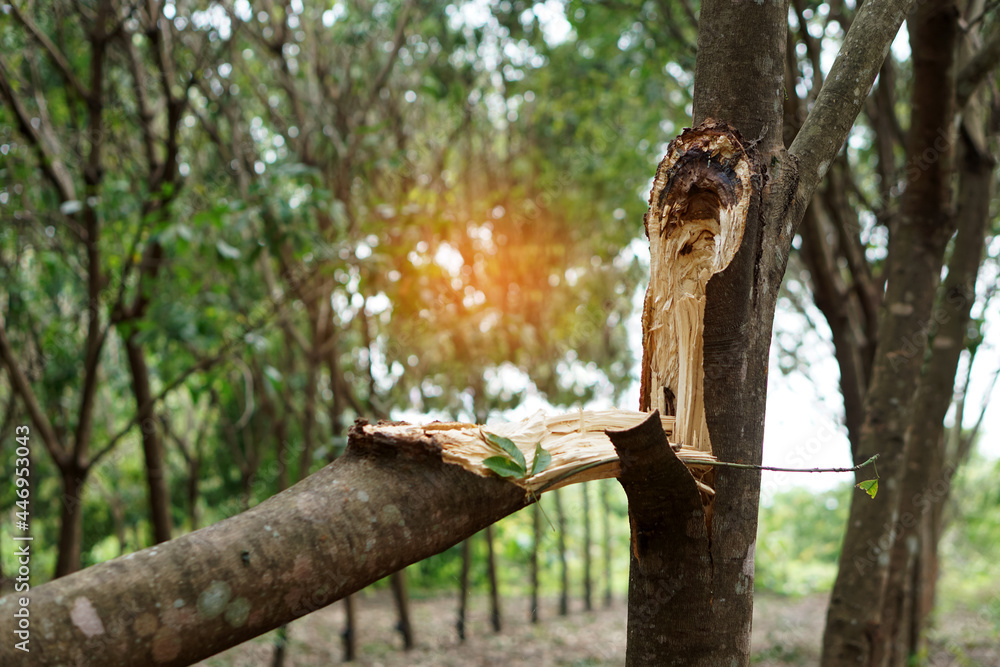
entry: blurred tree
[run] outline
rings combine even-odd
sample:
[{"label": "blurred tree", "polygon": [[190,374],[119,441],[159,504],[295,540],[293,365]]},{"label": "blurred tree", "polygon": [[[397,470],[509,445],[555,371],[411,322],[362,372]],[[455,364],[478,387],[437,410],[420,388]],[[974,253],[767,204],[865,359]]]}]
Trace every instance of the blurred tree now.
[{"label": "blurred tree", "polygon": [[[174,223],[172,208],[183,184],[178,157],[187,88],[215,50],[199,33],[180,35],[171,22],[157,21],[159,11],[124,10],[115,2],[102,1],[89,6],[58,2],[41,11],[5,3],[2,38],[12,59],[0,58],[0,84],[5,122],[17,127],[19,141],[5,144],[6,196],[3,207],[11,228],[4,238],[3,268],[8,307],[0,331],[0,350],[14,390],[60,475],[62,487],[58,502],[62,507],[56,577],[80,568],[85,484],[92,470],[135,424],[140,426],[153,541],[169,540],[172,521],[161,434],[154,412],[156,403],[197,364],[202,368],[213,363],[195,341],[194,328],[180,320],[181,308],[166,313],[153,292],[166,281],[160,269],[172,259],[162,243]],[[159,345],[192,346],[180,356],[181,379],[161,378],[164,388],[156,394],[147,349],[161,326]],[[122,351],[135,407],[133,416],[117,414],[111,406],[130,389],[121,383]],[[97,418],[105,412],[114,417],[102,426]],[[95,436],[102,445],[92,452]]]},{"label": "blurred tree", "polygon": [[[829,324],[840,369],[847,429],[856,463],[879,451],[880,494],[874,503],[861,493],[855,494],[824,640],[824,665],[869,664],[904,665],[921,651],[922,633],[933,596],[939,534],[932,509],[946,500],[945,490],[961,458],[946,451],[943,428],[976,294],[976,280],[990,223],[989,205],[993,176],[994,124],[987,119],[996,102],[995,85],[973,96],[979,84],[1000,60],[994,21],[983,21],[983,3],[921,5],[909,20],[911,71],[888,55],[851,148],[842,153],[806,212],[801,232],[801,258],[808,271],[815,303]],[[790,141],[825,81],[821,60],[824,36],[840,33],[853,19],[853,12],[795,1],[796,31],[790,34],[786,60],[786,141]],[[908,88],[911,101],[908,109],[896,101]],[[958,207],[953,204],[951,181],[957,181]],[[963,33],[958,26],[963,19],[970,28]]]}]

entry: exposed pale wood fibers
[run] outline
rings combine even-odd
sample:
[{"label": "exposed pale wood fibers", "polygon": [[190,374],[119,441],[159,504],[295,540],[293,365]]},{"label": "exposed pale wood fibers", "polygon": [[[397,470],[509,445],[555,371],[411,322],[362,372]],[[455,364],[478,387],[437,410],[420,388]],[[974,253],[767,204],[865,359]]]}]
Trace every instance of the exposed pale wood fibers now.
[{"label": "exposed pale wood fibers", "polygon": [[663,415],[677,415],[672,440],[703,452],[712,452],[704,411],[703,325],[707,283],[711,277],[727,268],[741,244],[750,201],[752,165],[737,137],[720,125],[710,125],[687,131],[672,142],[656,173],[645,223],[651,251],[651,275],[644,308],[644,349],[641,408],[645,410],[659,409]]},{"label": "exposed pale wood fibers", "polygon": [[[420,440],[437,446],[442,451],[442,459],[482,476],[494,475],[482,463],[483,459],[500,454],[483,436],[484,431],[511,439],[523,453],[530,469],[537,442],[550,452],[553,461],[543,471],[525,480],[510,480],[528,490],[538,492],[585,481],[617,477],[619,473],[618,456],[605,431],[632,428],[647,418],[647,413],[614,409],[598,411],[582,411],[549,417],[540,411],[526,420],[487,426],[453,422],[436,422],[424,425],[382,423],[363,427],[366,433],[376,433],[394,439]],[[700,461],[715,459],[709,454],[682,445],[676,453],[679,459],[689,465],[697,479],[707,472],[707,467],[696,465]],[[661,422],[669,439],[673,431],[674,417],[662,417]],[[703,485],[705,493],[711,493],[711,489]]]}]

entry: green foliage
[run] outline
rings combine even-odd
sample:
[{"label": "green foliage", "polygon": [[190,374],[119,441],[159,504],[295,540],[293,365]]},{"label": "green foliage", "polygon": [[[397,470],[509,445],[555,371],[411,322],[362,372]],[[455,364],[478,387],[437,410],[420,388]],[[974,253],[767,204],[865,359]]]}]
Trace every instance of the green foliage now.
[{"label": "green foliage", "polygon": [[945,613],[959,606],[982,612],[995,629],[1000,630],[1000,572],[995,554],[1000,534],[1000,493],[995,482],[1000,469],[1000,461],[992,460],[974,452],[967,464],[963,466],[947,489],[942,481],[932,492],[938,497],[946,491],[955,502],[945,510],[945,529],[941,539],[940,553],[943,575],[938,587]]},{"label": "green foliage", "polygon": [[[486,467],[503,477],[514,477],[522,480],[527,474],[527,466],[523,454],[514,442],[507,438],[484,432],[487,441],[500,449],[504,455],[489,457],[482,462]],[[541,448],[539,443],[537,448]]]},{"label": "green foliage", "polygon": [[814,494],[807,489],[792,487],[775,493],[770,503],[761,508],[757,537],[756,576],[755,582],[758,589],[788,595],[800,595],[829,590],[835,578],[841,542],[850,502],[850,486],[844,484],[833,490]]},{"label": "green foliage", "polygon": [[877,466],[874,465],[874,457],[868,461],[872,463],[875,475],[874,479],[865,480],[854,485],[869,495],[872,500],[876,497],[878,490],[878,482],[879,478],[877,470]]}]

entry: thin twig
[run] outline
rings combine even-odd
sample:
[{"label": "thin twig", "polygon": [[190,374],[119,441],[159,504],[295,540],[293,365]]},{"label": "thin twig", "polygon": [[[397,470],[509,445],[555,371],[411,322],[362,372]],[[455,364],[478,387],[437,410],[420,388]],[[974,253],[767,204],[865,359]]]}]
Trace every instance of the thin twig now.
[{"label": "thin twig", "polygon": [[[874,463],[879,458],[880,454],[875,454],[864,462],[856,466],[848,468],[813,468],[809,469],[777,467],[719,461],[709,459],[693,461],[681,461],[688,465],[701,465],[745,469],[787,472],[816,473],[833,473],[854,472]],[[535,490],[539,494],[544,492],[561,482],[593,468],[618,462],[618,458],[601,460],[576,468],[567,471]]]},{"label": "thin twig", "polygon": [[853,467],[845,468],[813,468],[809,469],[776,467],[708,460],[695,462],[695,465],[700,465],[747,469],[787,472],[816,473],[833,473],[852,472],[857,471],[873,463],[879,458],[880,454],[875,454],[864,462]]}]

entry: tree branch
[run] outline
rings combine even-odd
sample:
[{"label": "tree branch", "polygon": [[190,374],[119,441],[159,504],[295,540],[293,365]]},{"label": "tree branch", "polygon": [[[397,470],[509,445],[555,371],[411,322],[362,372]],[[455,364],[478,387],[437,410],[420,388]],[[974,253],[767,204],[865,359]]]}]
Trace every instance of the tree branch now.
[{"label": "tree branch", "polygon": [[8,68],[5,60],[0,54],[0,97],[6,98],[18,121],[18,127],[35,149],[38,155],[40,168],[56,188],[62,202],[73,201],[77,199],[72,179],[64,163],[56,157],[45,143],[40,133],[32,126],[29,113],[15,93],[14,89],[8,76]]},{"label": "tree branch", "polygon": [[797,206],[803,208],[844,143],[896,35],[914,0],[887,0],[883,2],[864,3],[856,16],[812,110],[789,149],[799,166],[799,183],[795,197]]},{"label": "tree branch", "polygon": [[960,71],[957,80],[957,105],[959,109],[964,108],[973,93],[990,72],[994,70],[1000,62],[1000,26],[994,32],[990,39]]},{"label": "tree branch", "polygon": [[42,46],[48,54],[70,87],[85,101],[90,99],[92,92],[87,89],[75,74],[67,58],[40,28],[29,18],[21,12],[16,3],[11,2],[10,6],[15,17],[31,34]]},{"label": "tree branch", "polygon": [[872,464],[880,457],[877,453],[864,462],[855,466],[846,468],[790,468],[758,465],[719,461],[708,461],[700,462],[701,464],[716,467],[723,467],[741,469],[804,473],[837,473],[854,472],[862,469]]},{"label": "tree branch", "polygon": [[[29,597],[32,615],[49,620],[52,633],[30,647],[38,664],[188,665],[332,603],[412,563],[444,550],[534,501],[528,489],[550,471],[557,474],[594,457],[614,456],[614,448],[604,430],[642,424],[665,444],[664,432],[649,414],[623,411],[600,413],[580,413],[489,428],[526,443],[540,434],[550,443],[553,463],[529,480],[500,479],[480,463],[493,452],[476,425],[435,423],[425,426],[356,424],[351,430],[348,451],[335,462],[286,491],[235,517],[154,547],[82,570],[15,596],[0,598],[0,634],[11,636],[19,597]],[[701,462],[706,456],[686,449],[674,455],[665,447],[674,466],[671,479],[683,480],[688,499],[697,503],[696,485],[684,468],[685,456]],[[613,476],[610,468],[571,477],[566,484]],[[7,644],[0,646],[0,656],[13,649]]]},{"label": "tree branch", "polygon": [[60,464],[68,457],[66,451],[62,446],[51,424],[41,406],[26,376],[18,363],[5,332],[4,322],[0,322],[0,359],[7,368],[12,387],[21,398],[31,418],[41,435],[44,445],[56,462]]}]

